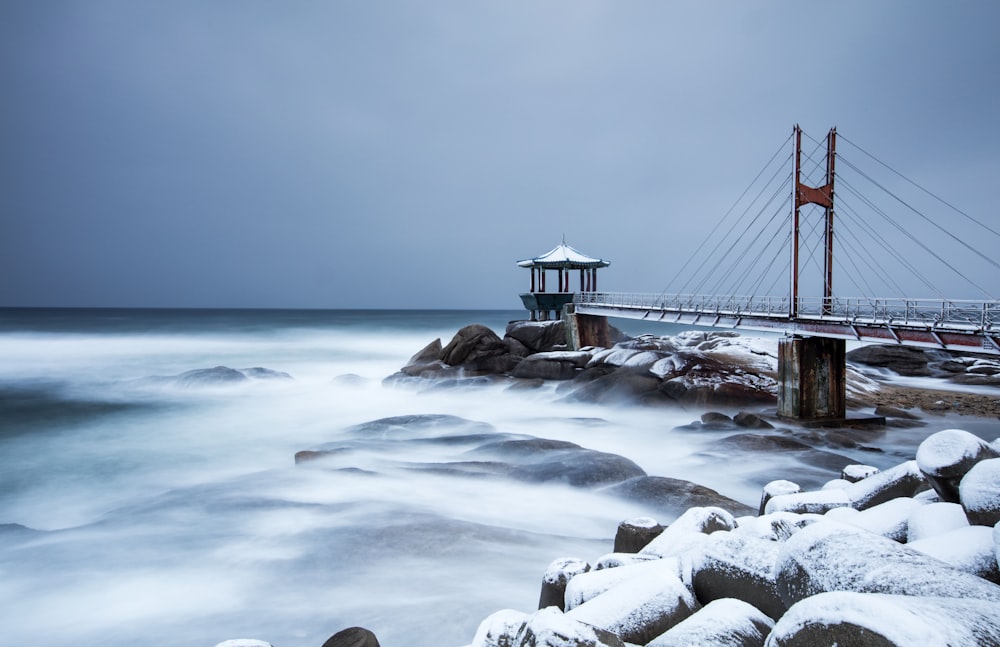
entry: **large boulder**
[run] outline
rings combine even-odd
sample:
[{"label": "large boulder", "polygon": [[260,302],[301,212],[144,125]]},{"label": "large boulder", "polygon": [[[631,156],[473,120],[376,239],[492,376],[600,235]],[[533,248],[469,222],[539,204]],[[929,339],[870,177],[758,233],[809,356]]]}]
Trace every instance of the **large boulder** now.
[{"label": "large boulder", "polygon": [[533,353],[566,349],[566,334],[564,322],[559,320],[551,321],[514,321],[509,323],[506,328],[505,337],[515,340]]},{"label": "large boulder", "polygon": [[962,479],[959,487],[960,501],[971,524],[986,526],[993,526],[1000,521],[1000,458],[984,460],[974,465]]},{"label": "large boulder", "polygon": [[779,543],[747,533],[733,532],[718,532],[711,535],[699,548],[693,560],[693,591],[701,604],[725,598],[736,598],[752,605],[772,619],[780,618],[787,608],[779,592],[775,574],[779,551]]},{"label": "large boulder", "polygon": [[817,645],[836,645],[866,647],[910,647],[917,645],[949,646],[1000,645],[1000,619],[994,602],[946,597],[918,597],[903,595],[882,595],[837,591],[823,593],[807,598],[796,604],[776,623],[766,643],[767,647],[813,647]]},{"label": "large boulder", "polygon": [[655,569],[636,577],[630,578],[567,612],[566,617],[600,628],[618,635],[625,642],[644,645],[693,613],[698,605],[694,597],[685,585],[676,577]]},{"label": "large boulder", "polygon": [[583,351],[551,351],[547,352],[540,352],[527,356],[518,363],[511,374],[514,378],[557,380],[565,380],[572,379],[590,360],[591,354]]},{"label": "large boulder", "polygon": [[521,358],[512,356],[501,338],[489,328],[480,324],[471,324],[460,329],[449,343],[441,352],[441,361],[450,366],[458,366],[473,374],[495,374],[506,373],[513,369]]},{"label": "large boulder", "polygon": [[916,455],[916,464],[943,501],[956,503],[960,502],[959,487],[964,476],[980,461],[998,458],[1000,454],[984,440],[966,431],[958,429],[948,429],[935,433],[927,438],[919,445]]},{"label": "large boulder", "polygon": [[693,614],[647,644],[647,647],[684,647],[713,645],[727,647],[762,647],[766,638],[773,626],[773,621],[751,605],[738,599],[726,598],[714,600]]},{"label": "large boulder", "polygon": [[552,607],[547,607],[529,616],[516,634],[504,642],[498,641],[498,645],[517,647],[625,647],[622,639],[615,633],[574,618]]},{"label": "large boulder", "polygon": [[367,629],[359,627],[352,627],[343,630],[330,637],[323,645],[323,647],[381,647],[374,633]]},{"label": "large boulder", "polygon": [[678,517],[690,508],[712,506],[724,509],[734,515],[751,514],[755,511],[751,507],[724,495],[712,489],[686,480],[657,476],[641,476],[606,488],[604,492],[642,504],[656,514],[672,518]]},{"label": "large boulder", "polygon": [[578,487],[596,487],[605,486],[646,475],[645,471],[631,460],[621,456],[585,448],[571,442],[536,438],[502,440],[486,444],[472,451],[471,455],[479,457],[485,456],[497,461],[503,461],[511,466],[506,475],[519,480],[537,483],[563,483]]},{"label": "large boulder", "polygon": [[955,597],[990,601],[995,605],[1000,602],[1000,587],[972,574],[953,568],[938,560],[906,546],[860,529],[831,521],[823,521],[806,527],[791,536],[781,547],[776,569],[779,593],[787,607],[811,596],[830,591],[853,591],[861,593],[883,593],[927,597]]},{"label": "large boulder", "polygon": [[928,376],[932,374],[928,366],[928,358],[922,349],[907,346],[893,345],[864,345],[847,353],[846,358],[850,362],[888,369],[905,376]]}]

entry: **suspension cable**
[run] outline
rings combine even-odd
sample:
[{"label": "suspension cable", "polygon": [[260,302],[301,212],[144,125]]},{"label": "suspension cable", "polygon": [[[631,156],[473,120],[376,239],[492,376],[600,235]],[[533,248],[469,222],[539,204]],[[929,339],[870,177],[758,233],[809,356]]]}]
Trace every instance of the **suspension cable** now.
[{"label": "suspension cable", "polygon": [[894,169],[884,162],[876,157],[866,150],[844,136],[840,135],[840,139],[853,146],[873,160],[908,183],[914,186],[939,202],[995,235],[1000,236],[1000,233],[979,220],[968,214]]},{"label": "suspension cable", "polygon": [[[667,293],[674,280],[679,276],[683,275],[688,266],[698,255],[702,249],[715,234],[720,227],[759,179],[775,160],[791,139],[792,135],[789,135],[782,143],[768,161],[761,169],[750,183],[717,223],[707,237],[703,240],[666,287],[661,293],[661,295]],[[686,283],[681,289],[682,290],[686,287]]]}]

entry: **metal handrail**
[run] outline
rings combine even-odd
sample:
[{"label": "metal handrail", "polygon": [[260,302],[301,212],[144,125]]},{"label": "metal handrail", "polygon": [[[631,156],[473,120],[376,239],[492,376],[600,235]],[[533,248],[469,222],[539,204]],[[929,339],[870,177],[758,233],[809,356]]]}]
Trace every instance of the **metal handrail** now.
[{"label": "metal handrail", "polygon": [[795,317],[791,316],[790,299],[786,296],[726,296],[682,294],[675,295],[625,292],[578,292],[574,298],[575,304],[620,308],[709,315],[779,318],[882,325],[918,326],[933,329],[949,329],[967,331],[984,331],[1000,329],[1000,301],[886,298],[799,297],[795,311]]}]

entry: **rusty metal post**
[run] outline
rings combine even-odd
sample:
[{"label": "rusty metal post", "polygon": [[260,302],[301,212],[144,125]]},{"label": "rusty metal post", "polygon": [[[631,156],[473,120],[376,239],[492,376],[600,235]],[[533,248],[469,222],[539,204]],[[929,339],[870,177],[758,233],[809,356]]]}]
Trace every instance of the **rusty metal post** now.
[{"label": "rusty metal post", "polygon": [[798,187],[800,186],[801,128],[796,124],[793,131],[795,140],[794,169],[793,207],[792,240],[792,280],[789,318],[795,318],[798,313],[798,283],[799,261],[799,214],[800,200]]},{"label": "rusty metal post", "polygon": [[833,269],[833,240],[834,232],[833,228],[834,214],[834,188],[836,145],[836,128],[832,128],[827,135],[827,155],[826,184],[823,188],[829,203],[825,208],[825,216],[826,222],[825,235],[826,245],[823,314],[828,315],[832,314],[832,301],[833,293],[832,289]]}]

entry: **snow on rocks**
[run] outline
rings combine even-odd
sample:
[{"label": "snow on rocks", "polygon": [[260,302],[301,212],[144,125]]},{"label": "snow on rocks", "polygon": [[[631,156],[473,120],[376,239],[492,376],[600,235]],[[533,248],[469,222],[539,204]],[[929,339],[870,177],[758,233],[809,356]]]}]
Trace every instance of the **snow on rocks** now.
[{"label": "snow on rocks", "polygon": [[930,436],[919,445],[916,455],[918,466],[943,501],[959,502],[959,484],[968,471],[977,463],[983,460],[997,458],[1000,454],[985,441],[967,431],[956,429],[948,429],[936,433]]},{"label": "snow on rocks", "polygon": [[869,477],[881,471],[876,467],[865,465],[852,464],[844,467],[841,473],[841,479],[854,483]]},{"label": "snow on rocks", "polygon": [[511,637],[515,636],[527,622],[529,616],[525,613],[510,609],[505,609],[493,613],[481,622],[474,637],[470,647],[505,647],[509,645]]},{"label": "snow on rocks", "polygon": [[690,590],[676,577],[651,568],[648,572],[626,580],[567,612],[566,617],[615,633],[624,641],[643,645],[693,613],[698,604]]},{"label": "snow on rocks", "polygon": [[709,533],[719,530],[732,530],[737,524],[732,514],[718,507],[710,506],[691,508],[683,514],[638,553],[665,557],[682,553],[705,539]]},{"label": "snow on rocks", "polygon": [[[974,446],[963,434],[948,433],[926,447],[921,466],[915,459],[880,471],[868,466],[847,466],[837,488],[804,492],[788,481],[768,482],[762,499],[765,515],[736,517],[717,507],[691,507],[635,554],[618,551],[600,557],[589,570],[582,569],[583,560],[558,560],[552,569],[565,581],[562,599],[530,616],[511,612],[485,620],[472,647],[559,647],[713,645],[796,647],[823,644],[860,645],[1000,645],[1000,521],[974,514],[975,503],[989,509],[1000,497],[996,473],[1000,460],[987,457],[967,467],[960,487],[961,503],[940,501],[921,468],[930,460],[946,456],[949,437],[963,447]],[[661,527],[653,518],[637,517],[621,523],[641,530]]]},{"label": "snow on rocks", "polygon": [[[565,589],[565,610],[569,611],[579,606],[612,588],[626,581],[655,571],[670,574],[682,579],[690,579],[690,575],[683,574],[681,561],[676,558],[652,559],[618,567],[595,570],[580,574],[570,580]],[[689,566],[685,563],[684,568],[690,570]]]},{"label": "snow on rocks", "polygon": [[753,645],[763,645],[765,639],[773,627],[774,622],[752,605],[737,599],[724,598],[715,600],[648,643],[646,647],[668,647],[713,646],[749,647]]},{"label": "snow on rocks", "polygon": [[623,521],[619,524],[614,543],[614,552],[637,553],[663,531],[663,527],[654,519],[650,517],[639,517]]},{"label": "snow on rocks", "polygon": [[956,568],[996,583],[1000,585],[1000,576],[993,537],[993,528],[979,525],[968,525],[950,531],[908,543],[908,547],[940,560]]},{"label": "snow on rocks", "polygon": [[970,526],[963,508],[959,504],[944,502],[932,502],[913,511],[907,521],[907,532],[906,543],[910,543],[924,539],[959,528]]},{"label": "snow on rocks", "polygon": [[551,606],[557,606],[560,610],[564,610],[564,600],[567,584],[574,576],[590,571],[590,564],[584,560],[576,558],[561,558],[552,562],[544,573],[538,608],[542,609]]},{"label": "snow on rocks", "polygon": [[961,503],[971,523],[980,525],[991,526],[1000,521],[1000,458],[995,458],[982,461],[973,466],[961,480],[959,490]]},{"label": "snow on rocks", "polygon": [[782,546],[777,565],[778,589],[786,605],[790,606],[810,596],[829,591],[849,591],[921,596],[956,597],[990,600],[1000,604],[1000,587],[978,577],[951,567],[914,549],[855,527],[830,521],[810,525],[794,535]]},{"label": "snow on rocks", "polygon": [[593,626],[562,613],[553,606],[538,611],[526,620],[511,641],[509,634],[496,644],[505,646],[532,647],[625,647],[622,639],[613,632]]},{"label": "snow on rocks", "polygon": [[868,594],[841,591],[818,594],[798,602],[776,623],[766,642],[766,647],[813,647],[817,645],[869,645],[883,647],[911,647],[915,645],[949,646],[968,645],[1000,645],[1000,617],[993,602],[955,598]]},{"label": "snow on rocks", "polygon": [[781,495],[796,494],[802,491],[801,487],[796,483],[786,480],[776,480],[768,483],[763,488],[759,511],[759,515],[765,514],[766,505],[771,498]]}]

